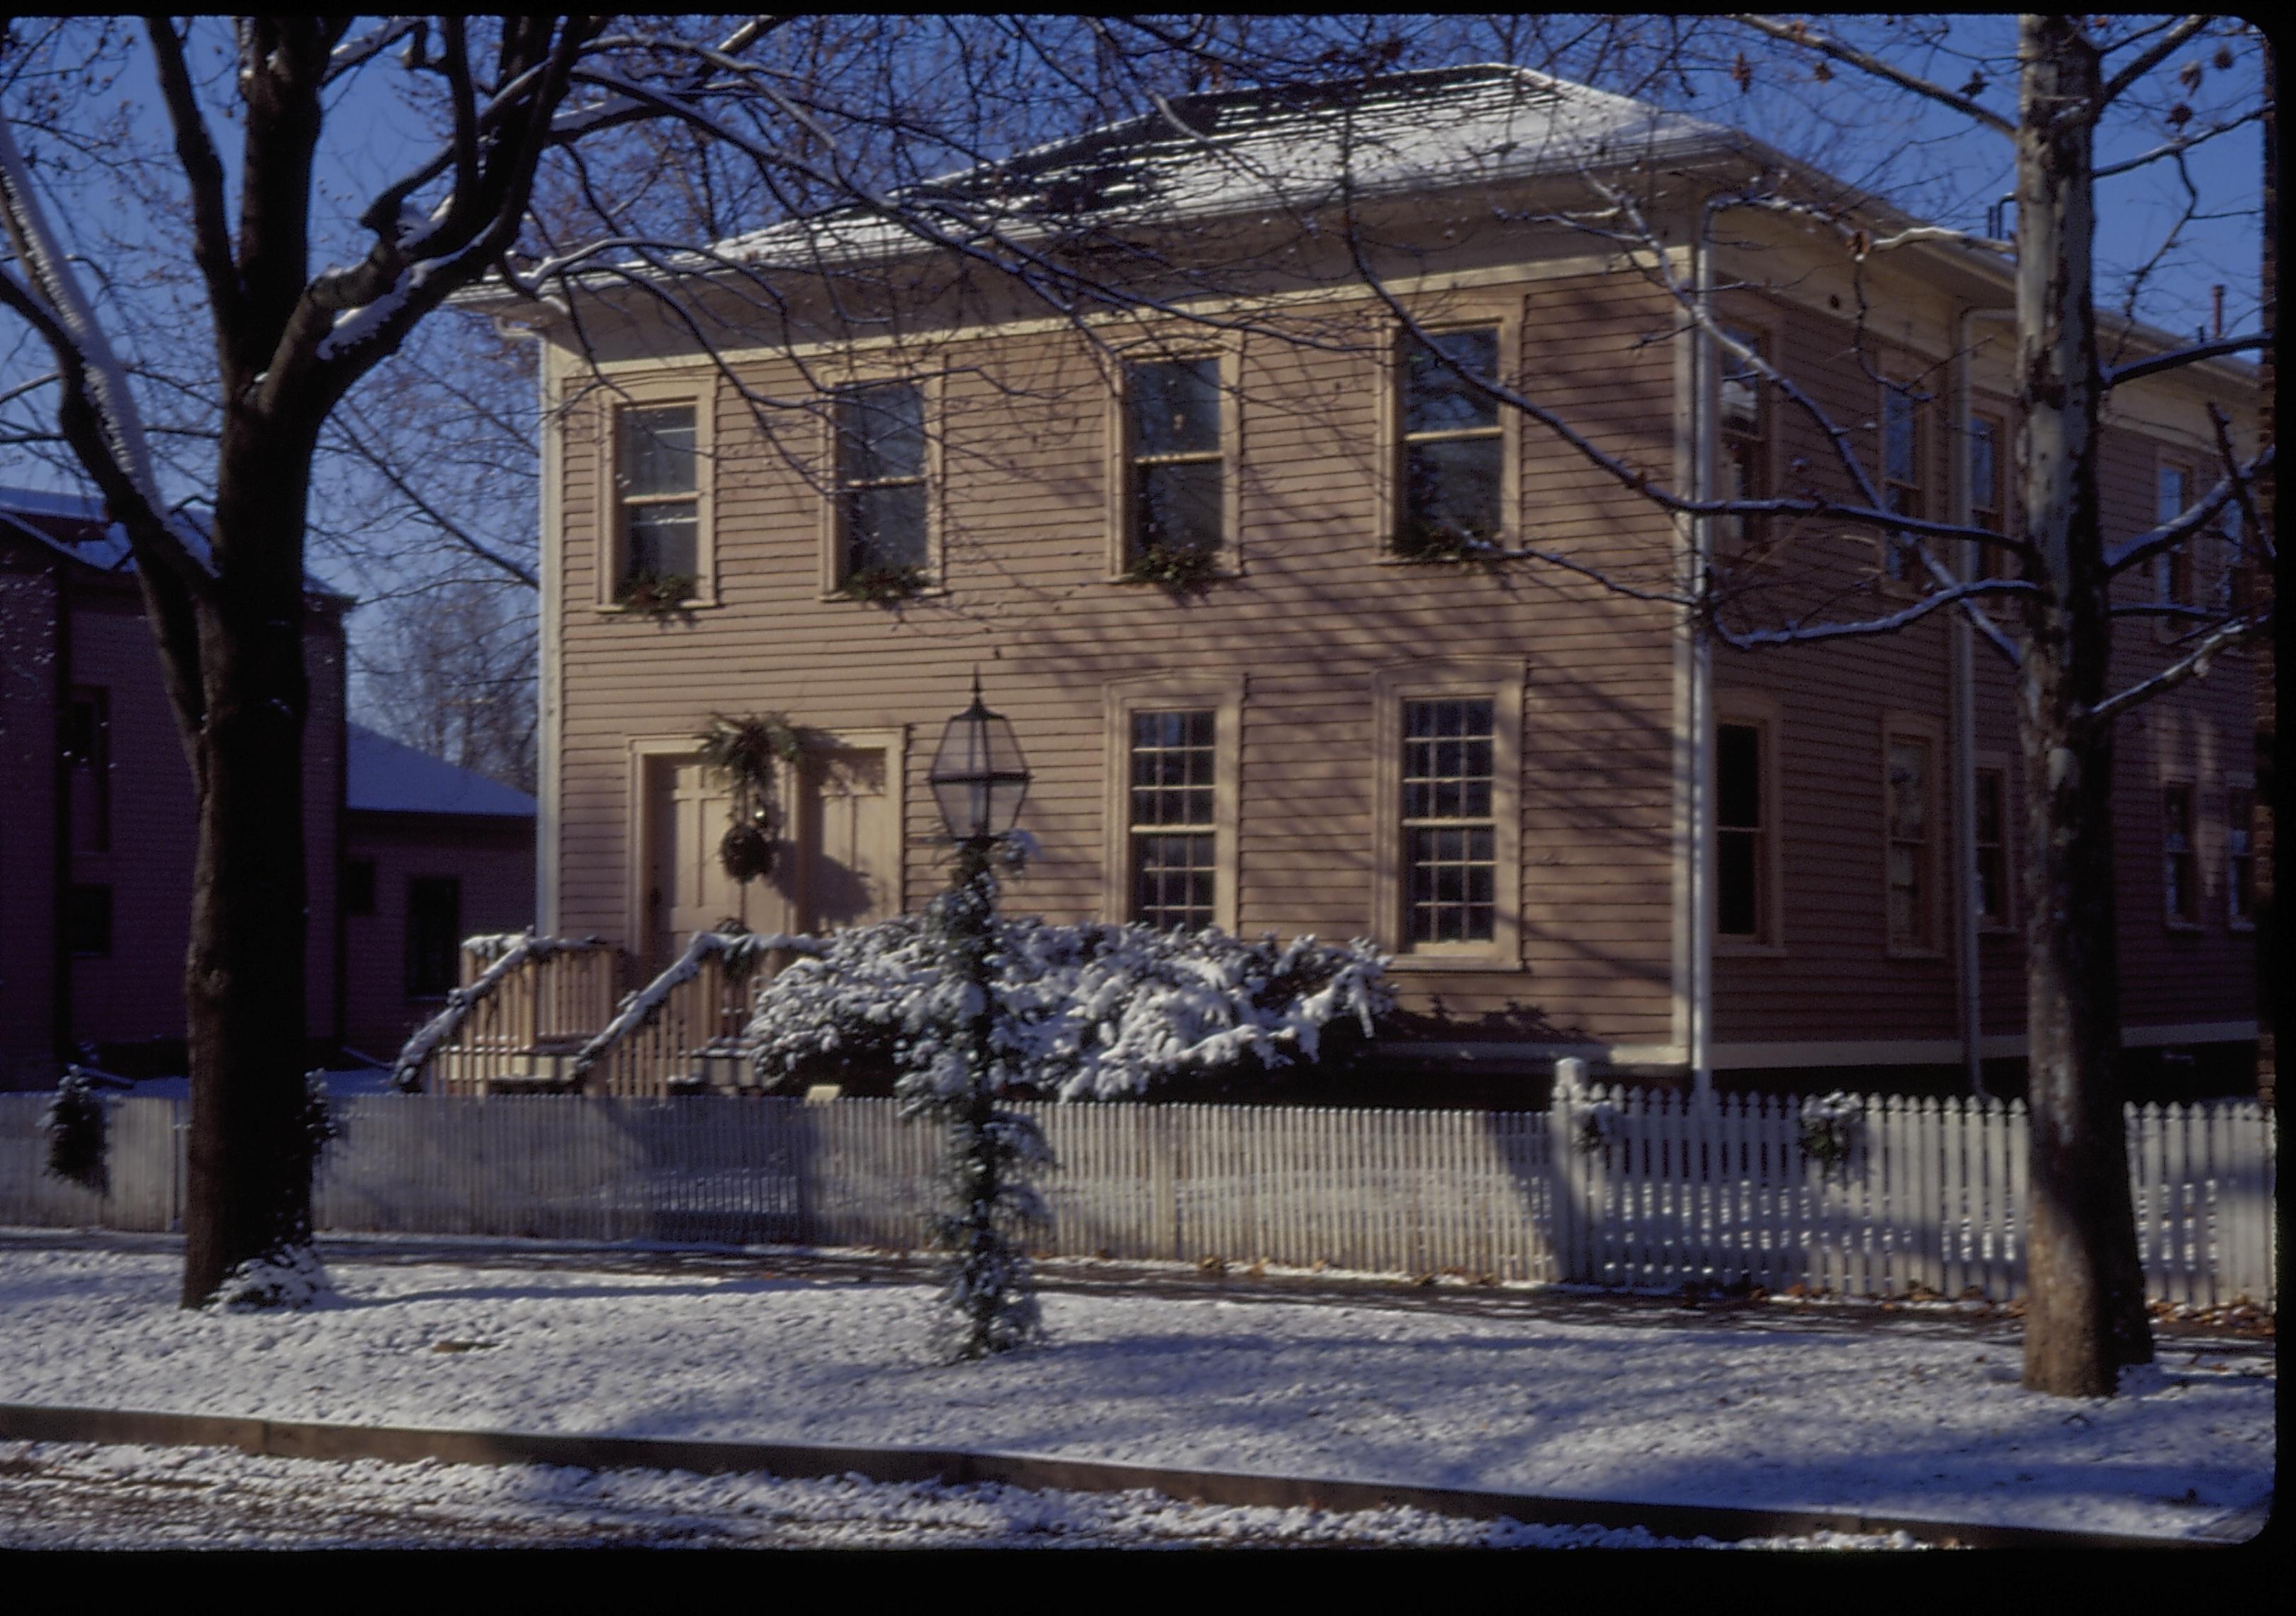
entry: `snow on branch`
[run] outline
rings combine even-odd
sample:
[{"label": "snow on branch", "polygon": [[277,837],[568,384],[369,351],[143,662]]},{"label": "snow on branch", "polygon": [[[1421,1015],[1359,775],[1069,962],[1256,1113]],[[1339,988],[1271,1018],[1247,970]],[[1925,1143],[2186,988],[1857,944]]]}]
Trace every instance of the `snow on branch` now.
[{"label": "snow on branch", "polygon": [[1900,611],[1877,618],[1850,622],[1812,624],[1792,622],[1779,629],[1737,632],[1716,621],[1712,632],[1735,649],[1808,643],[1830,639],[1896,633],[1939,609],[1988,596],[2004,596],[2037,593],[2037,586],[2024,579],[1984,579],[1954,584],[1930,593]]},{"label": "snow on branch", "polygon": [[2217,655],[2248,640],[2264,638],[2271,633],[2275,611],[2268,605],[2255,615],[2226,622],[2202,638],[2188,654],[2158,673],[2098,702],[2087,715],[2091,724],[2103,725],[2128,710],[2195,678],[2205,676]]},{"label": "snow on branch", "polygon": [[2257,456],[2219,480],[2202,499],[2169,521],[2141,533],[2108,552],[2105,560],[2107,575],[2116,575],[2150,561],[2155,555],[2176,547],[2212,522],[2226,505],[2234,502],[2259,472],[2273,464],[2276,449],[2268,446]]},{"label": "snow on branch", "polygon": [[2104,371],[2099,381],[2105,390],[2128,382],[2212,358],[2272,346],[2276,333],[2267,331],[2189,345]]}]

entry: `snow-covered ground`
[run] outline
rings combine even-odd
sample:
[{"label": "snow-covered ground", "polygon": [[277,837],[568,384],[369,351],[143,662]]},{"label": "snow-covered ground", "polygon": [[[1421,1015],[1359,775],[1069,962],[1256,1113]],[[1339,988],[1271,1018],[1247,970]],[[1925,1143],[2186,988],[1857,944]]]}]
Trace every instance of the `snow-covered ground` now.
[{"label": "snow-covered ground", "polygon": [[849,1477],[792,1481],[759,1475],[586,1470],[553,1466],[332,1462],[245,1456],[230,1450],[0,1442],[0,1547],[560,1546],[987,1547],[1128,1547],[1915,1548],[1910,1535],[1820,1534],[1723,1542],[1660,1538],[1637,1528],[1563,1527],[1456,1519],[1402,1506],[1355,1512],[1185,1505],[1150,1492],[1078,1493],[986,1484],[873,1483]]},{"label": "snow-covered ground", "polygon": [[178,1259],[166,1251],[48,1249],[0,1246],[0,1400],[463,1428],[988,1448],[1147,1464],[1484,1488],[1623,1500],[1860,1511],[1872,1514],[2177,1535],[2255,1503],[2273,1486],[2275,1376],[2269,1349],[2222,1354],[2166,1347],[2161,1363],[2130,1374],[2122,1398],[2079,1405],[2025,1394],[2001,1332],[1945,1328],[1772,1329],[1739,1319],[1562,1321],[1531,1310],[1443,1311],[1382,1299],[1307,1301],[1243,1291],[1204,1297],[1047,1291],[1048,1346],[977,1366],[939,1366],[923,1350],[931,1292],[922,1286],[791,1273],[338,1263],[335,1296],[316,1310],[283,1315],[193,1316],[173,1307]]}]

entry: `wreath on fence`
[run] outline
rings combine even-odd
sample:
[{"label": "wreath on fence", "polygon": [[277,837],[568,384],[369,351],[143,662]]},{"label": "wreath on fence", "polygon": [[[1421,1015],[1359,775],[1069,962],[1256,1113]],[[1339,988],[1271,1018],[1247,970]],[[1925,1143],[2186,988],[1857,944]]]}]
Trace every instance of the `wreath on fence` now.
[{"label": "wreath on fence", "polygon": [[1838,1090],[1802,1105],[1800,1129],[1801,1148],[1807,1159],[1818,1162],[1824,1172],[1830,1175],[1845,1168],[1856,1146],[1862,1129],[1862,1103],[1854,1096]]}]

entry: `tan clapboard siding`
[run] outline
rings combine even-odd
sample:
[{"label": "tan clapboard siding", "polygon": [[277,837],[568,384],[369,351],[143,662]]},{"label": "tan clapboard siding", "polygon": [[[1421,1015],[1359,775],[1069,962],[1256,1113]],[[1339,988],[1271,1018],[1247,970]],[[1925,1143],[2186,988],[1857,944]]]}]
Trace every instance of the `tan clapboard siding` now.
[{"label": "tan clapboard siding", "polygon": [[[562,928],[621,936],[629,883],[629,740],[693,734],[711,710],[779,710],[823,730],[908,726],[906,901],[919,906],[940,882],[940,830],[923,777],[942,725],[980,667],[992,703],[1016,723],[1036,774],[1025,817],[1046,856],[1012,890],[1013,904],[1066,919],[1102,911],[1106,682],[1155,674],[1244,670],[1238,896],[1240,929],[1347,938],[1371,923],[1373,674],[1428,658],[1521,657],[1528,666],[1523,753],[1534,769],[1568,772],[1572,790],[1528,779],[1521,795],[1526,971],[1413,975],[1405,988],[1419,1010],[1440,997],[1453,1038],[1521,1027],[1523,1011],[1625,1042],[1663,1039],[1669,1009],[1667,766],[1673,671],[1663,613],[1577,582],[1380,564],[1372,456],[1376,371],[1369,359],[1246,344],[1240,491],[1242,573],[1189,602],[1109,581],[1104,404],[1095,372],[1063,337],[947,350],[943,539],[949,594],[911,602],[900,612],[819,598],[820,497],[758,431],[731,389],[718,390],[715,558],[720,605],[668,627],[598,611],[595,427],[573,430],[566,454]],[[1672,351],[1628,346],[1665,323],[1644,291],[1587,276],[1522,293],[1525,365],[1619,449],[1663,470],[1671,453]],[[1520,478],[1527,533],[1601,562],[1664,555],[1671,533],[1650,509],[1527,429]],[[782,397],[797,390],[789,366],[745,365],[744,384]],[[1035,396],[1002,396],[967,369],[986,357]],[[820,434],[802,424],[783,439],[808,458]]]},{"label": "tan clapboard siding", "polygon": [[[1718,1038],[1767,1040],[1956,1037],[1959,1024],[1951,960],[1890,959],[1886,950],[1880,745],[1885,712],[1930,715],[1948,736],[1948,630],[1940,619],[1880,641],[1716,658],[1718,690],[1764,694],[1778,703],[1784,717],[1784,955],[1773,957],[1724,955],[1717,963]],[[2116,758],[2116,841],[2124,1020],[2130,1024],[2243,1020],[2255,1013],[2250,938],[2224,925],[2224,775],[2243,771],[2251,698],[2243,666],[2230,659],[2218,675],[2155,701],[2120,725]],[[1782,366],[1840,420],[1873,420],[1875,388],[1855,364],[1848,325],[1811,316],[1740,311],[1767,324]],[[2204,919],[2196,931],[2172,931],[2161,920],[2160,781],[2172,776],[2194,783]],[[2006,767],[2012,873],[2022,870],[2022,786],[2013,671],[1981,642],[1975,657],[1976,747]],[[2152,525],[2155,457],[2167,445],[2127,429],[2107,429],[2101,442],[2101,498],[2109,544]],[[1980,939],[1984,1030],[2012,1033],[2023,1026],[2023,955],[2013,933]],[[1814,428],[1782,406],[1774,416],[1782,471],[1794,455],[1808,460],[1814,485],[1841,498],[1853,491]],[[2116,688],[2166,666],[2169,655],[2144,621],[2125,621],[2116,636]],[[1933,411],[1928,464],[1932,512],[1947,514],[1955,440]],[[2116,590],[2117,601],[2147,599],[2150,579],[2130,576]],[[1948,818],[1939,870],[1955,869]],[[1877,433],[1857,435],[1870,466]],[[2177,453],[2205,477],[2204,463],[2187,447]]]}]

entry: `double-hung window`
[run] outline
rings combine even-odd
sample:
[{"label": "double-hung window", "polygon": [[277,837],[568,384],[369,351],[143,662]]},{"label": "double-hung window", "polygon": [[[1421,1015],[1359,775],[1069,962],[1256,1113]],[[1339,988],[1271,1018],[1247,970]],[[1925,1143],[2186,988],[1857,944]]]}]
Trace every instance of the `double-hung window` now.
[{"label": "double-hung window", "polygon": [[1136,710],[1131,714],[1128,828],[1132,891],[1128,919],[1161,929],[1199,930],[1216,923],[1218,881],[1217,709]]},{"label": "double-hung window", "polygon": [[67,786],[71,850],[77,853],[101,853],[111,849],[111,833],[109,690],[103,686],[73,685],[64,710],[62,749],[67,769]]},{"label": "double-hung window", "polygon": [[[1893,514],[1919,519],[1927,518],[1924,414],[1922,398],[1909,382],[1885,382],[1882,391],[1882,492],[1885,508]],[[1902,532],[1891,532],[1882,536],[1883,576],[1898,584],[1917,581],[1922,572],[1917,537]]]},{"label": "double-hung window", "polygon": [[[2191,606],[2194,603],[2191,549],[2189,544],[2180,544],[2154,556],[2153,570],[2156,603],[2165,606]],[[2167,523],[2184,513],[2191,502],[2192,479],[2189,469],[2180,464],[2163,463],[2157,470],[2155,525]]]},{"label": "double-hung window", "polygon": [[2239,929],[2252,926],[2255,921],[2255,865],[2254,844],[2255,792],[2253,786],[2243,785],[2227,788],[2225,840],[2226,856],[2226,917],[2228,923]]},{"label": "double-hung window", "polygon": [[1741,943],[1775,943],[1774,849],[1768,751],[1771,726],[1760,720],[1724,720],[1717,725],[1715,734],[1715,930],[1719,938]]},{"label": "double-hung window", "polygon": [[2194,789],[2190,783],[2174,783],[2162,787],[2162,855],[2165,917],[2172,927],[2197,926],[2200,913],[2199,864],[2194,840]]},{"label": "double-hung window", "polygon": [[1494,799],[1496,704],[1488,699],[1406,701],[1403,716],[1403,811],[1407,874],[1406,936],[1411,944],[1488,943],[1495,937],[1497,866]]},{"label": "double-hung window", "polygon": [[838,392],[834,406],[834,587],[873,596],[904,593],[927,583],[932,562],[924,388],[913,381],[851,386]]},{"label": "double-hung window", "polygon": [[1506,429],[1496,401],[1470,383],[1464,373],[1495,378],[1500,366],[1502,325],[1491,324],[1433,332],[1425,342],[1405,337],[1398,368],[1398,492],[1390,553],[1406,559],[1433,560],[1457,558],[1505,546],[1508,535]]},{"label": "double-hung window", "polygon": [[1226,461],[1223,431],[1224,401],[1218,358],[1204,357],[1136,362],[1124,367],[1124,401],[1126,447],[1123,571],[1136,576],[1168,577],[1216,560],[1227,538]]},{"label": "double-hung window", "polygon": [[615,411],[615,489],[620,542],[615,598],[627,600],[641,596],[672,604],[693,595],[703,574],[700,422],[697,406],[690,402],[628,405]]},{"label": "double-hung window", "polygon": [[1997,767],[1978,767],[1974,771],[1974,903],[1979,924],[1985,929],[2002,930],[2011,927],[2006,770]]},{"label": "double-hung window", "polygon": [[1937,839],[1934,833],[1935,742],[1932,735],[1891,729],[1885,740],[1885,783],[1887,929],[1889,947],[1898,952],[1927,952],[1937,948],[1939,933],[1934,868]]},{"label": "double-hung window", "polygon": [[[1966,442],[1970,524],[1992,534],[2007,535],[2005,447],[2005,427],[2000,416],[1979,413],[1969,419]],[[2013,555],[2005,546],[1982,545],[1972,572],[1978,578],[2004,578],[2012,576]]]}]

